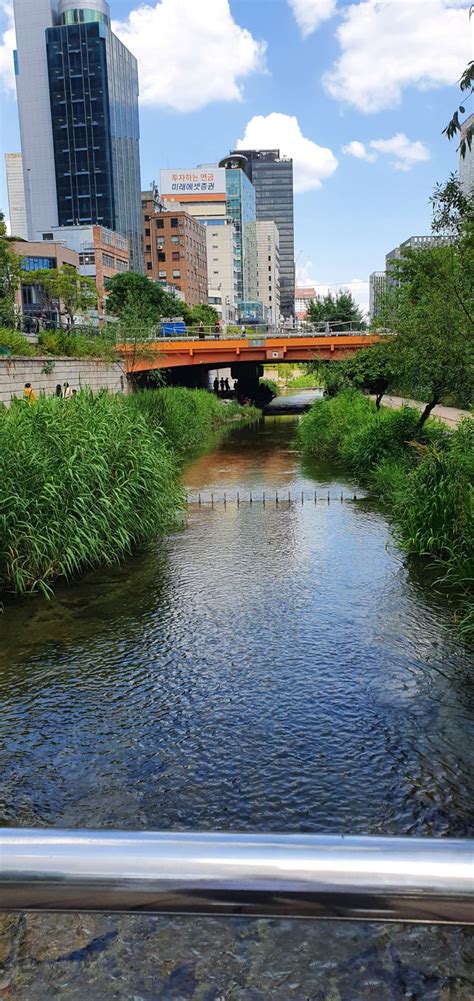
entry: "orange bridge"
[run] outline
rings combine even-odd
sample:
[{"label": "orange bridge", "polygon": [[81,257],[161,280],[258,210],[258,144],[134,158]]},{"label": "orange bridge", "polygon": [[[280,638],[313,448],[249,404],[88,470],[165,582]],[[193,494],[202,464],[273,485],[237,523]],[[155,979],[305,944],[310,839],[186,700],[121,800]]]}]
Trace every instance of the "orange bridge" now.
[{"label": "orange bridge", "polygon": [[127,343],[118,347],[127,372],[131,375],[156,369],[174,369],[180,367],[201,366],[206,370],[232,367],[240,363],[248,363],[256,365],[307,362],[313,360],[326,360],[335,361],[347,359],[355,352],[379,342],[380,336],[361,333],[343,333],[324,336],[289,332],[284,334],[250,335],[245,338],[229,338],[222,336],[218,340],[209,335],[203,340],[185,337],[160,339],[146,344]]}]

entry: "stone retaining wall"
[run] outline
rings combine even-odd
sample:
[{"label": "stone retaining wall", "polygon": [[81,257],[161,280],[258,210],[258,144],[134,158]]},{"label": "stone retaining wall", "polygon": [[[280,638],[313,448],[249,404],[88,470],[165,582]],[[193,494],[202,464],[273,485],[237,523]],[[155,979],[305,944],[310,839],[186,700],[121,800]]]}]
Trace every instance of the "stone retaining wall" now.
[{"label": "stone retaining wall", "polygon": [[95,392],[105,388],[112,393],[127,393],[129,389],[127,378],[122,364],[118,362],[108,362],[92,359],[78,359],[47,356],[43,357],[12,357],[0,358],[0,404],[9,405],[12,397],[22,397],[25,383],[30,382],[37,396],[42,392],[49,396],[53,395],[57,384],[68,382],[72,389],[89,388]]}]

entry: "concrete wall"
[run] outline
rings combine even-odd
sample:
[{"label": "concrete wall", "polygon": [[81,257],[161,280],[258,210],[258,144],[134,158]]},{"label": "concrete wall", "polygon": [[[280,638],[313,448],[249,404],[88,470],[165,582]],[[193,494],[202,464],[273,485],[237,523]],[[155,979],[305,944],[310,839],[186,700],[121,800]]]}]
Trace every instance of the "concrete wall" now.
[{"label": "concrete wall", "polygon": [[22,397],[25,383],[30,382],[37,396],[43,391],[46,395],[53,395],[57,384],[69,383],[72,389],[89,388],[95,392],[105,388],[112,393],[127,393],[129,389],[126,375],[121,364],[117,362],[107,362],[91,359],[54,358],[50,357],[28,357],[0,358],[0,402],[8,406],[12,396]]}]

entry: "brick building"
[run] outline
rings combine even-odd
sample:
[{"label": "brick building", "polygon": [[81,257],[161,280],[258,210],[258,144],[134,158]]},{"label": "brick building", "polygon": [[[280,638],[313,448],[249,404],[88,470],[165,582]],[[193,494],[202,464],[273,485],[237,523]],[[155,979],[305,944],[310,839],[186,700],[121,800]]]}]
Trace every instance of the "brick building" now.
[{"label": "brick building", "polygon": [[191,306],[208,302],[208,288],[206,234],[205,227],[196,219],[183,210],[163,211],[156,211],[156,205],[152,197],[143,196],[142,201],[143,210],[145,273],[152,280],[171,285],[183,294],[186,303]]},{"label": "brick building", "polygon": [[130,266],[128,239],[120,234],[98,225],[78,225],[71,227],[55,227],[48,236],[52,236],[55,241],[59,241],[79,255],[79,274],[95,279],[98,298],[98,315],[101,321],[106,316],[106,288],[107,280],[118,274],[129,270]]}]

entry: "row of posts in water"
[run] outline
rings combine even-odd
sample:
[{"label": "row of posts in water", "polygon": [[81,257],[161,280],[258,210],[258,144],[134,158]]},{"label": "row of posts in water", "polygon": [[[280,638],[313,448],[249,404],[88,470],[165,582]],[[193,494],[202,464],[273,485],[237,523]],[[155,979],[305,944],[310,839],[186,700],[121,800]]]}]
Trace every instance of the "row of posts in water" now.
[{"label": "row of posts in water", "polygon": [[318,496],[316,490],[311,496],[302,491],[300,495],[292,496],[290,491],[281,493],[277,490],[273,496],[264,491],[260,496],[255,496],[251,490],[248,494],[241,495],[239,491],[234,498],[228,498],[226,491],[222,497],[216,498],[213,492],[204,496],[200,493],[196,495],[186,495],[186,505],[196,504],[200,507],[207,504],[213,507],[220,503],[225,507],[234,500],[238,508],[242,503],[252,504],[260,504],[264,507],[269,503],[274,503],[276,507],[284,504],[289,505],[299,503],[303,505],[307,502],[316,504],[321,503],[330,503],[339,499],[341,504],[348,501],[357,501],[358,497],[355,493],[351,496],[345,496],[342,491],[339,498],[335,497],[328,491],[327,496]]}]

